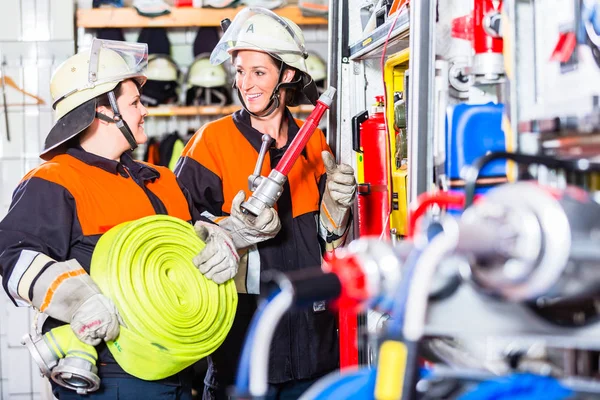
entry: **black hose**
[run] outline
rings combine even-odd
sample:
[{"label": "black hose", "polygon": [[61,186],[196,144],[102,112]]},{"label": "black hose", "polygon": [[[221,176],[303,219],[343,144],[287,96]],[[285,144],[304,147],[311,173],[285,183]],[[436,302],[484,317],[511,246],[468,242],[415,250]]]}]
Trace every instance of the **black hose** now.
[{"label": "black hose", "polygon": [[591,162],[587,159],[567,160],[561,160],[547,156],[537,155],[529,155],[517,153],[501,152],[492,152],[476,159],[465,176],[465,210],[473,204],[477,184],[477,180],[482,169],[490,162],[499,159],[503,159],[510,160],[523,165],[540,164],[552,169],[561,169],[569,171],[586,172],[600,172],[600,163]]}]

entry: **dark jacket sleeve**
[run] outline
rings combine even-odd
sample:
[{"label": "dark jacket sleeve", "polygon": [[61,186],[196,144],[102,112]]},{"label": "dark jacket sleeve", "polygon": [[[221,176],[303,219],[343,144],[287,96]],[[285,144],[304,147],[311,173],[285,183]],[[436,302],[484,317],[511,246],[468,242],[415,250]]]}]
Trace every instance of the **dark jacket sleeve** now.
[{"label": "dark jacket sleeve", "polygon": [[[215,172],[216,164],[215,160],[211,157],[212,154],[204,137],[198,136],[191,139],[193,142],[187,146],[178,162],[174,171],[181,184],[186,188],[189,193],[197,210],[203,215],[209,217],[216,217],[224,215],[222,208],[224,203],[223,188],[222,181],[219,175]],[[212,168],[207,167],[212,164]]]},{"label": "dark jacket sleeve", "polygon": [[195,224],[197,221],[212,222],[211,220],[201,215],[200,211],[197,209],[192,197],[188,189],[181,183],[179,179],[177,179],[179,186],[183,193],[186,199],[192,219],[192,224]]},{"label": "dark jacket sleeve", "polygon": [[63,187],[57,184],[34,176],[22,182],[14,192],[12,202],[7,214],[0,223],[0,270],[2,277],[3,286],[9,296],[16,305],[28,305],[27,293],[41,272],[55,261],[65,261],[69,256],[72,228],[76,212],[74,197]]}]

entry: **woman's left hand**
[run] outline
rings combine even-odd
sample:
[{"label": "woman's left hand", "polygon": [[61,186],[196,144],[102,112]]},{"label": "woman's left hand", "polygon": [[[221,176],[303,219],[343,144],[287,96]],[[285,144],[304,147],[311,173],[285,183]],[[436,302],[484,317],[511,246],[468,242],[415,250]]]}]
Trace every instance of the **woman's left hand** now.
[{"label": "woman's left hand", "polygon": [[322,151],[322,157],[327,175],[326,185],[321,205],[321,213],[320,218],[325,227],[328,231],[337,235],[341,235],[345,230],[348,221],[349,211],[350,207],[354,201],[356,193],[356,182],[353,169],[350,165],[344,164],[336,164],[335,160],[332,154],[327,151]]},{"label": "woman's left hand", "polygon": [[327,175],[326,192],[339,207],[349,208],[351,206],[354,200],[357,186],[352,166],[345,164],[336,164],[335,160],[332,154],[327,151],[322,151],[322,157],[326,170]]}]

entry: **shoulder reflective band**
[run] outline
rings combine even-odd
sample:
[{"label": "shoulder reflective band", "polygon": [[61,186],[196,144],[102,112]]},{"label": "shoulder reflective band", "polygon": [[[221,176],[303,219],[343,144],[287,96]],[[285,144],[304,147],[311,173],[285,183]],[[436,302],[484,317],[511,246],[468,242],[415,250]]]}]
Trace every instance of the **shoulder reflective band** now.
[{"label": "shoulder reflective band", "polygon": [[106,344],[118,363],[127,373],[144,380],[156,380],[171,376],[213,352],[221,345],[232,325],[237,304],[237,295],[233,279],[220,286],[204,277],[193,264],[192,260],[205,245],[197,236],[191,224],[169,216],[157,215],[118,225],[107,232],[100,238],[92,258],[91,275],[104,294],[114,301],[127,327],[121,325],[120,336],[115,340]]}]

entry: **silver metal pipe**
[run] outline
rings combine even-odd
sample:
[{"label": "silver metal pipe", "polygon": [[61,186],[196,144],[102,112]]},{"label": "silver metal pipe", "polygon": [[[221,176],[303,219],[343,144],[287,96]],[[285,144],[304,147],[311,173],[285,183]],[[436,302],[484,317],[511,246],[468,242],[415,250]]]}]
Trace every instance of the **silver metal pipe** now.
[{"label": "silver metal pipe", "polygon": [[409,152],[408,156],[409,168],[409,201],[415,201],[419,194],[426,192],[433,176],[433,161],[431,145],[432,141],[434,124],[434,98],[435,34],[435,14],[436,2],[428,0],[411,1],[410,12],[411,29],[410,40],[410,53],[409,68],[410,74],[408,100],[408,140]]},{"label": "silver metal pipe", "polygon": [[[340,12],[343,7],[348,7],[344,1],[330,0],[329,5],[328,38],[329,47],[328,56],[328,69],[327,74],[329,87],[341,88],[341,75],[339,66],[343,60],[341,54],[343,43],[343,36],[348,34],[348,32],[343,32],[343,25],[340,20]],[[341,98],[336,103],[332,104],[328,112],[327,131],[327,141],[334,155],[339,161],[339,155],[341,139],[338,127],[339,110],[341,106]]]}]

